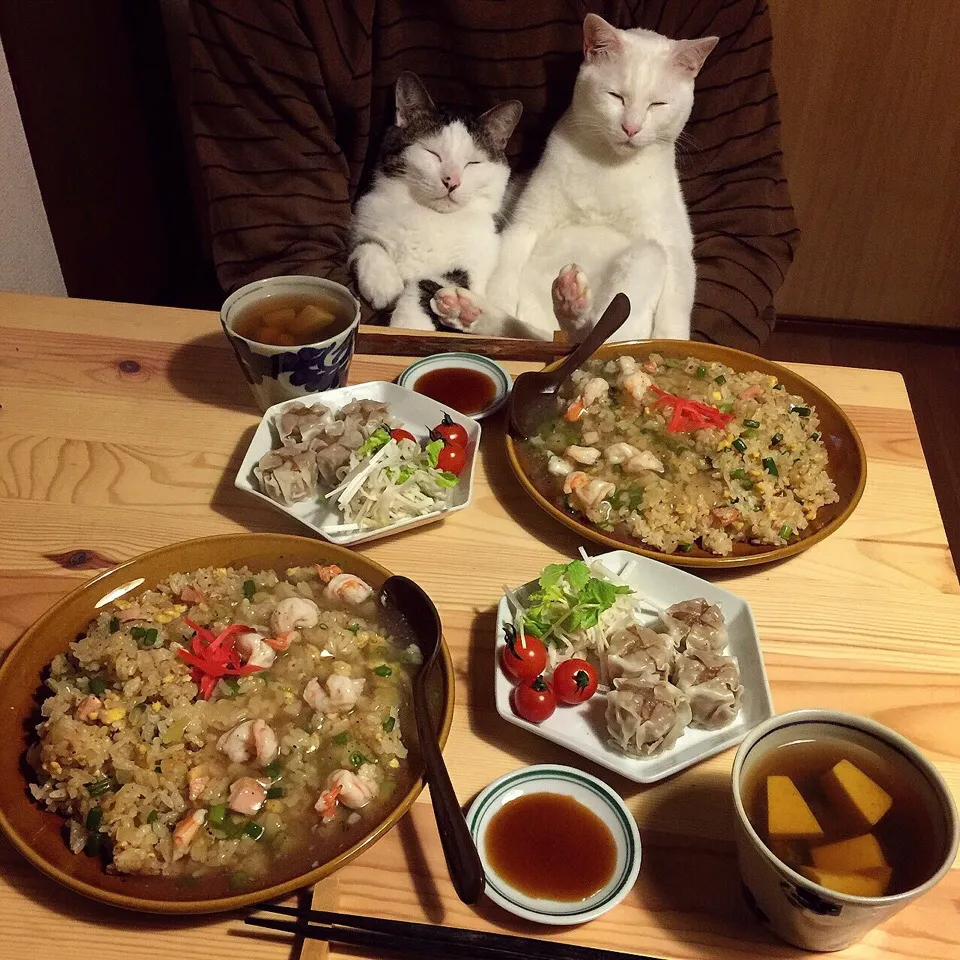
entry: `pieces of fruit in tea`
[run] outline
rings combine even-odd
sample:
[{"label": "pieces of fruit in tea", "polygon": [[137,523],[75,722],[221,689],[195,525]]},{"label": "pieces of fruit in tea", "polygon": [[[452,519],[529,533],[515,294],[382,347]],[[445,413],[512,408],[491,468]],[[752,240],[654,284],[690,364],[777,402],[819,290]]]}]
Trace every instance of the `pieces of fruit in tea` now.
[{"label": "pieces of fruit in tea", "polygon": [[892,806],[893,801],[890,795],[857,767],[848,760],[843,759],[822,776],[821,783],[823,790],[832,803],[860,828],[868,830],[877,824]]},{"label": "pieces of fruit in tea", "polygon": [[823,831],[815,816],[790,777],[781,775],[770,775],[767,780],[768,833],[770,838],[795,838],[816,839],[823,836]]},{"label": "pieces of fruit in tea", "polygon": [[813,847],[810,851],[814,866],[829,871],[844,873],[860,872],[888,866],[879,843],[872,833],[828,844]]},{"label": "pieces of fruit in tea", "polygon": [[800,866],[799,872],[814,882],[839,892],[857,896],[874,897],[883,896],[887,889],[892,872],[889,866],[859,873],[841,873],[829,871],[814,867]]}]

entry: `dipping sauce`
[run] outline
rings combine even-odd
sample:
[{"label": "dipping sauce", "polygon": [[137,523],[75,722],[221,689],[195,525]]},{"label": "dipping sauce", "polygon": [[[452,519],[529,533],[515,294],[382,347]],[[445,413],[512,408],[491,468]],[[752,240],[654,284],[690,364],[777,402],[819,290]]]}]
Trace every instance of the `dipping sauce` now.
[{"label": "dipping sauce", "polygon": [[273,346],[293,346],[311,344],[330,338],[348,327],[352,318],[345,317],[343,309],[332,299],[314,295],[284,295],[267,298],[244,309],[233,323],[234,332],[248,339]]},{"label": "dipping sauce", "polygon": [[497,395],[497,387],[495,381],[489,376],[481,371],[460,367],[446,367],[427,371],[415,380],[412,386],[413,390],[448,406],[466,415],[479,413],[493,404]]},{"label": "dipping sauce", "polygon": [[594,812],[570,796],[541,792],[522,796],[505,804],[490,820],[484,835],[485,854],[493,870],[515,889],[531,897],[566,902],[583,901],[600,891],[612,878],[616,866],[617,848],[612,832]]},{"label": "dipping sauce", "polygon": [[910,782],[919,775],[908,761],[895,762],[863,746],[839,740],[805,740],[782,745],[760,760],[745,780],[742,793],[749,821],[775,857],[812,881],[835,890],[861,896],[884,896],[910,890],[928,880],[941,865],[944,853],[935,841],[936,833],[919,790]]}]

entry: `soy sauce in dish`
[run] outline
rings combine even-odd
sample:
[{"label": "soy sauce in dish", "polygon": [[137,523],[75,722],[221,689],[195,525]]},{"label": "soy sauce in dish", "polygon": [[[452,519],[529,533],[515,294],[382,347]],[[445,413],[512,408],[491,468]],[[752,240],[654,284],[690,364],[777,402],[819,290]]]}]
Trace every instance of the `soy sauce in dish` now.
[{"label": "soy sauce in dish", "polygon": [[497,394],[496,384],[492,378],[483,372],[469,368],[455,367],[443,367],[426,372],[416,379],[412,387],[414,391],[446,405],[466,415],[476,414],[486,409],[495,401]]},{"label": "soy sauce in dish", "polygon": [[597,893],[611,880],[616,866],[617,848],[612,832],[595,813],[572,797],[548,792],[525,794],[505,804],[491,819],[485,831],[484,842],[486,858],[497,875],[516,889],[528,896],[564,902],[581,902]]}]

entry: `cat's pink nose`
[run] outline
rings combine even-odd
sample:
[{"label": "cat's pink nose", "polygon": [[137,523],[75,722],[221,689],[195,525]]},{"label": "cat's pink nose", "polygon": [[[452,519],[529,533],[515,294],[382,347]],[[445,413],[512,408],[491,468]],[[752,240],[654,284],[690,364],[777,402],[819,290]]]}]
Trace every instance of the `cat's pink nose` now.
[{"label": "cat's pink nose", "polygon": [[449,192],[452,192],[460,186],[460,176],[452,174],[442,177],[442,182]]},{"label": "cat's pink nose", "polygon": [[628,138],[632,138],[634,136],[640,131],[641,127],[639,124],[635,125],[623,123],[621,124],[621,128]]}]

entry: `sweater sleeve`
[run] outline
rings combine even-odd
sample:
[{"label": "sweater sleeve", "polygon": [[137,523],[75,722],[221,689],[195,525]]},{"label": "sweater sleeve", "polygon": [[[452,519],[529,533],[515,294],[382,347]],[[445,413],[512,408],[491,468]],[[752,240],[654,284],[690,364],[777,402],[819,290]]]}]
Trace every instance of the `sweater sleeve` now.
[{"label": "sweater sleeve", "polygon": [[335,138],[335,120],[317,53],[299,21],[294,0],[191,0],[191,112],[197,154],[208,197],[211,239],[219,280],[226,292],[260,277],[296,273],[321,275],[346,283],[346,254],[350,208],[349,169]]},{"label": "sweater sleeve", "polygon": [[692,338],[712,341],[755,351],[771,333],[774,321],[773,300],[797,249],[799,235],[783,167],[778,99],[771,68],[772,34],[766,0],[739,0],[705,3],[700,0],[663,0],[661,31],[679,39],[715,35],[721,39],[698,75],[693,112],[681,138],[678,155],[682,183],[693,227],[697,282],[692,322]]}]

